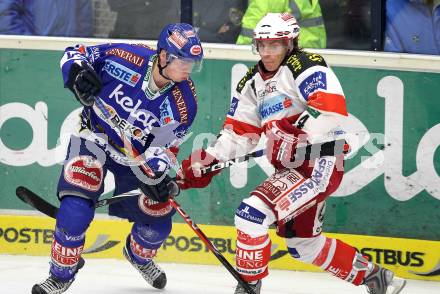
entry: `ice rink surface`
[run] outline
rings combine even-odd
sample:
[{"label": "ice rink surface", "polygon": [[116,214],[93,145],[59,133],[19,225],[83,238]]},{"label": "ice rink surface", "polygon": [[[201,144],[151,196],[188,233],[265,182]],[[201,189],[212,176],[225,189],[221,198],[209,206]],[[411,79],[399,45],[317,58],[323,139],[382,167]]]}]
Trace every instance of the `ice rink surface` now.
[{"label": "ice rink surface", "polygon": [[[161,293],[168,294],[203,294],[207,293],[220,294],[233,293],[236,283],[230,274],[221,266],[188,265],[164,263],[160,265],[166,272],[168,279],[167,287],[163,290],[158,290],[147,285],[140,275],[127,261],[111,259],[87,259],[84,267],[77,276],[76,280],[66,293],[75,294],[114,294],[118,293],[131,294]],[[271,274],[263,281],[262,294],[336,294],[367,293],[364,286],[356,287],[341,281],[325,273],[311,273],[275,270],[271,270]],[[48,257],[39,257],[0,255],[0,294],[16,294],[29,293],[34,283],[44,280],[48,274]],[[401,294],[440,294],[440,282],[432,282],[409,280],[405,289]]]}]

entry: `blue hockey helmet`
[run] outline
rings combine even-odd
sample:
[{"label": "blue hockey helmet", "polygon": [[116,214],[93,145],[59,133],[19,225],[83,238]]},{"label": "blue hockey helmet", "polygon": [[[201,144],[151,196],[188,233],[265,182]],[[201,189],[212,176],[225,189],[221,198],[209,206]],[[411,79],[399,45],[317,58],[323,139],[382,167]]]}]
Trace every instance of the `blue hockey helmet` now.
[{"label": "blue hockey helmet", "polygon": [[157,53],[159,54],[161,50],[165,50],[167,53],[167,63],[170,63],[174,59],[194,63],[192,71],[200,71],[203,57],[203,51],[200,40],[194,28],[190,24],[182,23],[176,23],[174,24],[170,24],[164,27],[159,36],[157,44]]}]

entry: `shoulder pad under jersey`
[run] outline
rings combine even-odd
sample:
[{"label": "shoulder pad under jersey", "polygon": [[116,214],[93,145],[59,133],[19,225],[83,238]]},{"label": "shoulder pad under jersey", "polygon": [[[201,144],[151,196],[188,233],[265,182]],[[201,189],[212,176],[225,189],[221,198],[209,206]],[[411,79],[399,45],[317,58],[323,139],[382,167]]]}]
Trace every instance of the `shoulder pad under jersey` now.
[{"label": "shoulder pad under jersey", "polygon": [[243,89],[247,81],[249,81],[258,71],[258,64],[251,67],[250,67],[245,75],[240,81],[237,85],[236,91],[240,93]]},{"label": "shoulder pad under jersey", "polygon": [[304,71],[309,68],[317,65],[327,67],[327,64],[324,59],[321,55],[315,53],[311,53],[301,50],[295,54],[291,54],[286,60],[285,64],[291,71],[295,79]]}]

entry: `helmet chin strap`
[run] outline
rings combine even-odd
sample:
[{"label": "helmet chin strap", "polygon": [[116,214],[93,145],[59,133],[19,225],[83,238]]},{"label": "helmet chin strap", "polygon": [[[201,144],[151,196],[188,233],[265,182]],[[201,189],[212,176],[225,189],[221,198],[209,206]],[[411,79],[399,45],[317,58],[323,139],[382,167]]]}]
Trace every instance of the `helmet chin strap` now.
[{"label": "helmet chin strap", "polygon": [[163,68],[160,64],[160,62],[158,62],[157,65],[158,65],[159,73],[161,76],[167,80],[172,81],[172,79],[171,79],[165,75],[163,71],[168,65],[168,62]]}]

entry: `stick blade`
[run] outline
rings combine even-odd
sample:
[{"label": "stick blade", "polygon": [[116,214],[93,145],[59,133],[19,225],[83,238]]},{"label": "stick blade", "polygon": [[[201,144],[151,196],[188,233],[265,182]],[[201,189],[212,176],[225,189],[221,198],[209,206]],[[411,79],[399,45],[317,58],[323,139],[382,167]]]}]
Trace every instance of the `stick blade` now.
[{"label": "stick blade", "polygon": [[58,208],[49,203],[33,192],[27,188],[22,186],[20,186],[16,188],[16,194],[19,199],[36,209],[41,212],[53,218],[55,218],[58,211]]}]

